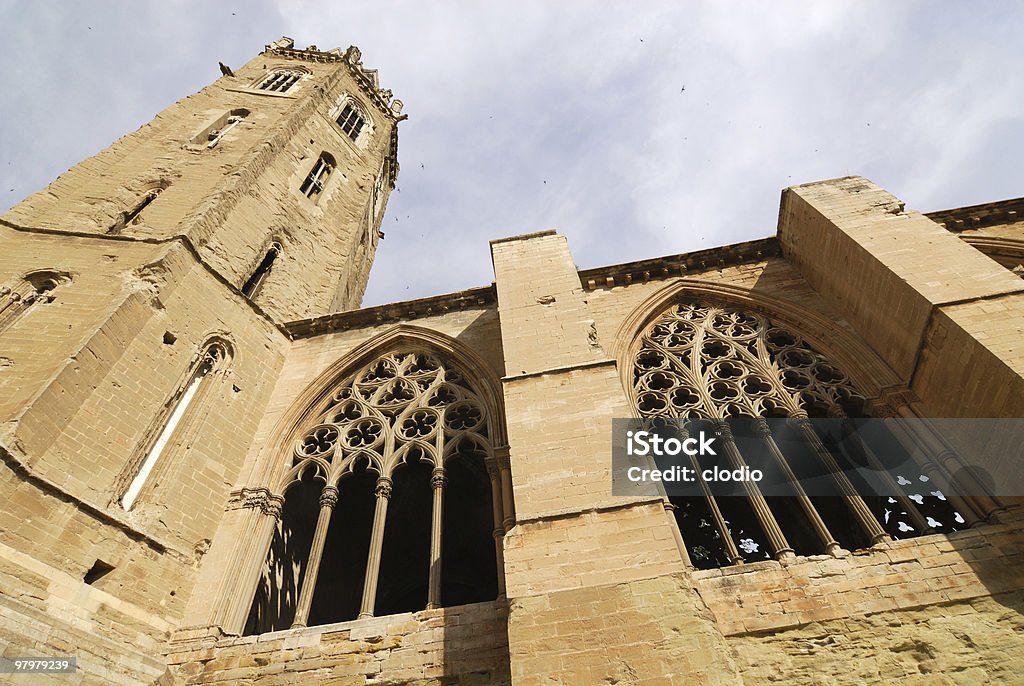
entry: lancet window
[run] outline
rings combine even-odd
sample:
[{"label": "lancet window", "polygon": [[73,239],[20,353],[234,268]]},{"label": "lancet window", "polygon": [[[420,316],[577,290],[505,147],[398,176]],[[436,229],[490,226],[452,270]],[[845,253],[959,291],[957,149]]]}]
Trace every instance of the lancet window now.
[{"label": "lancet window", "polygon": [[[825,417],[846,422],[869,415],[869,404],[842,370],[798,336],[759,313],[701,303],[681,303],[659,317],[644,331],[633,359],[633,399],[639,415],[656,426],[679,432],[713,431],[721,437],[726,455],[711,459],[725,460],[729,470],[748,466],[731,427],[722,420],[746,416],[764,462],[755,466],[781,474],[792,487],[788,495],[765,497],[754,482],[745,482],[743,497],[715,497],[709,488],[700,496],[670,498],[692,564],[703,568],[804,554],[833,553],[865,547],[884,540],[956,530],[979,520],[971,503],[949,493],[949,474],[933,462],[893,475],[879,468],[888,480],[885,495],[875,495],[847,469],[853,460],[877,468],[892,463],[893,454],[877,454],[868,442],[855,442],[857,455],[821,437],[810,420]],[[800,485],[809,464],[833,486],[835,496],[808,495]],[[767,418],[782,418],[787,436],[773,435],[781,423],[768,424]],[[692,467],[704,469],[714,466],[703,457],[693,457]],[[778,445],[797,446],[799,454],[783,454]],[[917,438],[902,435],[904,446]]]},{"label": "lancet window", "polygon": [[164,452],[183,426],[202,406],[202,391],[216,373],[225,371],[230,361],[230,348],[225,342],[217,340],[207,344],[193,364],[185,381],[171,399],[151,433],[144,453],[129,471],[130,481],[120,498],[121,507],[128,512],[133,508]]},{"label": "lancet window", "polygon": [[243,295],[250,299],[254,298],[262,287],[270,273],[273,266],[283,249],[280,243],[275,241],[270,247],[261,261],[254,270],[241,289]]},{"label": "lancet window", "polygon": [[136,202],[130,209],[119,214],[117,220],[109,228],[107,233],[112,234],[118,234],[128,226],[140,223],[143,211],[151,205],[167,187],[166,183],[162,182],[148,189]]},{"label": "lancet window", "polygon": [[492,443],[495,422],[478,392],[456,366],[433,352],[405,350],[382,355],[361,367],[329,393],[290,446],[289,469],[283,483],[284,502],[245,630],[248,634],[495,599],[501,589],[500,570],[501,538],[508,521],[503,519],[502,480]]},{"label": "lancet window", "polygon": [[353,142],[357,140],[365,124],[365,117],[359,108],[350,100],[345,103],[336,119],[337,124],[341,127],[342,130]]},{"label": "lancet window", "polygon": [[8,328],[17,320],[35,307],[54,301],[55,297],[54,291],[63,284],[69,281],[68,276],[50,271],[42,271],[28,274],[12,286],[0,286],[0,333]]}]

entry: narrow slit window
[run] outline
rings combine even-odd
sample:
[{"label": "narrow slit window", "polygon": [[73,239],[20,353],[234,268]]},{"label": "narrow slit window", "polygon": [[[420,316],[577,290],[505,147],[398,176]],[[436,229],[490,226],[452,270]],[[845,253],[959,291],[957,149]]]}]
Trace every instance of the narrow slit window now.
[{"label": "narrow slit window", "polygon": [[258,85],[258,89],[271,92],[284,93],[293,87],[302,76],[301,72],[285,70],[276,70],[269,75]]},{"label": "narrow slit window", "polygon": [[112,225],[108,231],[109,234],[117,234],[130,224],[135,224],[139,223],[141,215],[156,199],[165,188],[162,186],[158,186],[147,191],[141,199],[128,211],[122,212],[117,221]]},{"label": "narrow slit window", "polygon": [[336,121],[343,131],[352,141],[356,141],[365,124],[365,119],[357,108],[350,102],[346,103]]},{"label": "narrow slit window", "polygon": [[262,260],[253,272],[242,288],[243,295],[250,299],[254,298],[265,282],[272,268],[275,261],[282,251],[282,247],[280,243],[275,242],[271,246]]},{"label": "narrow slit window", "polygon": [[307,197],[313,200],[317,199],[324,189],[325,185],[335,166],[334,158],[327,153],[323,153],[314,164],[309,174],[300,187],[300,191]]},{"label": "narrow slit window", "polygon": [[121,498],[121,506],[126,512],[132,509],[158,461],[185,417],[188,410],[194,403],[201,387],[213,372],[223,369],[227,362],[228,352],[224,344],[215,342],[206,346],[186,384],[182,388],[176,399],[169,405],[170,411],[162,425],[156,439],[148,449],[133,478]]}]

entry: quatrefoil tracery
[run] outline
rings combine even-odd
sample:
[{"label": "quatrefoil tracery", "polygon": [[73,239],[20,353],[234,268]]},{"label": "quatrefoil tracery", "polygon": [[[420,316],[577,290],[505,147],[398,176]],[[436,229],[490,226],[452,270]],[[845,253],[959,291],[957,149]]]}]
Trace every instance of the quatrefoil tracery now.
[{"label": "quatrefoil tracery", "polygon": [[364,366],[339,386],[312,421],[313,426],[294,442],[292,467],[284,480],[286,484],[311,474],[332,484],[361,463],[382,476],[389,476],[402,461],[422,459],[440,467],[451,456],[472,454],[484,457],[490,454],[486,407],[460,373],[429,352],[399,352],[384,355]]},{"label": "quatrefoil tracery", "polygon": [[646,417],[675,416],[692,419],[740,416],[799,415],[813,408],[827,412],[840,412],[860,406],[864,400],[854,389],[847,377],[797,336],[773,324],[760,314],[721,307],[684,303],[675,307],[655,321],[642,337],[641,346],[634,358],[634,391],[641,414]]}]

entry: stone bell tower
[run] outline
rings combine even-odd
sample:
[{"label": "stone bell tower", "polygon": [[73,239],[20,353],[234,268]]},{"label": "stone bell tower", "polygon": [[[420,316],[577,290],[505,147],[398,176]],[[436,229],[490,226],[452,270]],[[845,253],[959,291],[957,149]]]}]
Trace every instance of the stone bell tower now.
[{"label": "stone bell tower", "polygon": [[295,49],[291,39],[281,38],[236,72],[223,66],[224,78],[164,110],[152,121],[64,174],[42,191],[26,199],[2,217],[8,225],[150,243],[181,237],[193,248],[197,258],[280,323],[359,307],[380,233],[379,224],[397,173],[397,129],[402,103],[380,88],[376,71],[363,68],[359,48],[340,50]]},{"label": "stone bell tower", "polygon": [[379,227],[397,172],[397,128],[403,104],[380,86],[376,71],[363,67],[359,49],[298,49],[284,37],[236,70],[221,64],[222,78],[184,99],[0,216],[0,503],[0,626],[15,627],[2,640],[22,652],[58,654],[60,645],[80,646],[79,662],[110,666],[112,653],[126,656],[100,677],[119,683],[164,671],[153,657],[183,615],[196,575],[223,514],[230,487],[239,478],[289,345],[284,324],[359,307],[381,233]]}]

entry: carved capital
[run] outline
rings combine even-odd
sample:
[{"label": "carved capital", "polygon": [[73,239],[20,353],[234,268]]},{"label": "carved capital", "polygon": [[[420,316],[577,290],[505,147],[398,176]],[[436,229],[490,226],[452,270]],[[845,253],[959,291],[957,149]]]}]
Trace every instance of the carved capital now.
[{"label": "carved capital", "polygon": [[339,491],[337,487],[328,483],[324,487],[319,500],[320,507],[327,507],[333,509],[337,503]]},{"label": "carved capital", "polygon": [[497,481],[500,477],[500,470],[496,459],[492,456],[489,456],[484,459],[485,467],[489,477],[493,481]]},{"label": "carved capital", "polygon": [[277,495],[271,495],[264,514],[278,520],[281,518],[284,501],[283,496]]},{"label": "carved capital", "polygon": [[500,470],[506,470],[510,469],[510,450],[508,445],[494,448],[494,457]]},{"label": "carved capital", "polygon": [[442,468],[437,468],[433,470],[431,478],[431,485],[432,489],[444,488],[447,482],[447,478]]},{"label": "carved capital", "polygon": [[266,488],[244,488],[240,491],[233,494],[228,504],[228,509],[255,509],[265,515],[280,518],[284,500],[282,496],[273,494]]},{"label": "carved capital", "polygon": [[771,433],[768,421],[764,417],[759,417],[754,420],[754,428],[760,438],[767,438],[771,437]]},{"label": "carved capital", "polygon": [[390,499],[392,493],[393,481],[388,477],[381,476],[377,481],[374,493],[376,497],[381,498]]}]

